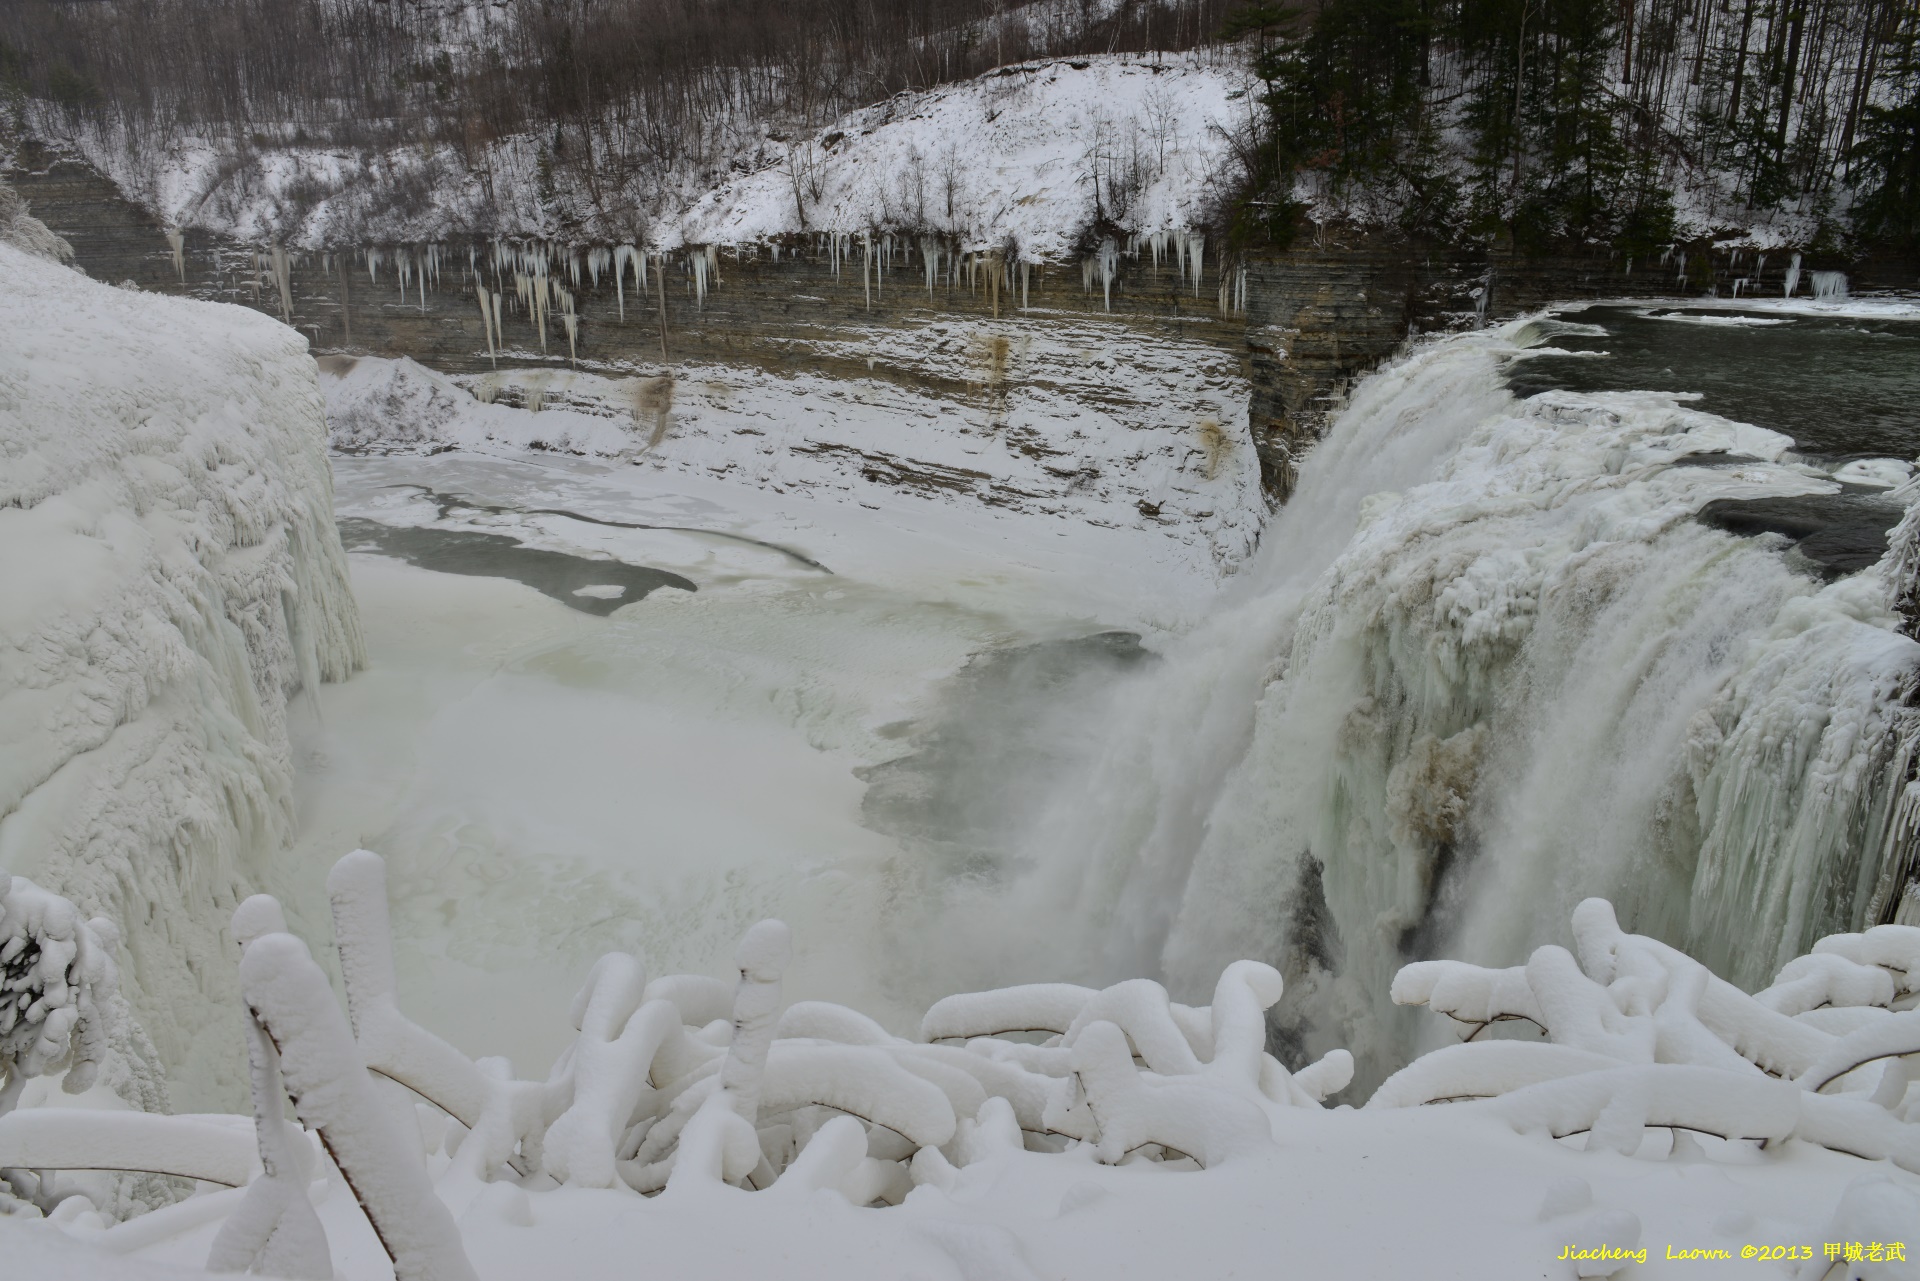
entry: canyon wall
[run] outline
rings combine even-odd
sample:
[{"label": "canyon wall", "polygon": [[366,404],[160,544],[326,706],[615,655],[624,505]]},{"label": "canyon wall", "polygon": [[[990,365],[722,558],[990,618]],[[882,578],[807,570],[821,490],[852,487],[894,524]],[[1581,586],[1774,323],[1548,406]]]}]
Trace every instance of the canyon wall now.
[{"label": "canyon wall", "polygon": [[[1235,365],[1248,403],[1218,425],[1251,449],[1270,502],[1290,496],[1299,456],[1318,438],[1349,384],[1414,334],[1484,323],[1556,301],[1621,296],[1649,297],[1779,293],[1793,254],[1699,248],[1640,262],[1607,253],[1522,254],[1330,236],[1287,252],[1237,256],[1222,279],[1220,256],[1210,245],[1197,281],[1169,252],[1157,266],[1146,251],[1114,262],[1110,283],[1076,263],[1032,268],[1028,278],[944,261],[930,288],[920,247],[899,240],[886,262],[870,270],[857,241],[835,253],[821,237],[772,250],[720,251],[703,289],[687,253],[651,261],[645,294],[626,276],[624,307],[606,266],[595,284],[581,254],[579,283],[566,279],[579,316],[572,356],[559,314],[550,316],[544,343],[507,283],[502,351],[492,358],[470,284],[470,264],[487,271],[485,246],[442,246],[436,281],[402,287],[392,247],[372,273],[362,253],[289,255],[287,315],[317,351],[409,357],[451,375],[546,367],[651,374],[692,364],[750,366],[777,377],[798,373],[881,382],[947,397],[1002,397],[1030,380],[1060,386],[1060,351],[1085,357],[1071,381],[1075,393],[1101,399],[1129,425],[1156,425],[1184,415],[1199,423],[1217,418],[1216,403],[1180,404],[1190,391],[1153,377],[1104,376],[1093,353],[1125,334],[1166,352],[1182,352],[1210,372],[1209,387],[1232,400]],[[98,279],[283,311],[267,255],[192,229],[182,234],[178,257],[163,228],[86,165],[28,145],[17,157],[12,179],[40,217],[74,244],[77,265]],[[1867,264],[1865,284],[1906,284],[1906,264]],[[1019,359],[1026,340],[1043,331],[1058,339],[1051,359]],[[962,342],[926,330],[954,320],[968,325]],[[901,360],[903,337],[926,358]],[[1805,267],[1850,265],[1809,257]]]}]

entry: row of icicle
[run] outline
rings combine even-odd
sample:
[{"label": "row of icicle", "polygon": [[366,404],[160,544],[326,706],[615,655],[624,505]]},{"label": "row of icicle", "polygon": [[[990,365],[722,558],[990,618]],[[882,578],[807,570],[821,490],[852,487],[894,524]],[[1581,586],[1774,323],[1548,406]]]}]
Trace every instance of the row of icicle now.
[{"label": "row of icicle", "polygon": [[[664,273],[667,256],[630,244],[575,247],[534,239],[470,246],[461,288],[473,288],[491,360],[504,348],[504,319],[510,307],[525,313],[536,331],[542,353],[547,353],[550,321],[557,318],[568,340],[570,359],[577,360],[579,321],[575,294],[585,277],[596,290],[605,276],[612,276],[620,319],[625,322],[628,274],[644,298],[649,294],[649,265]],[[939,285],[983,293],[998,317],[1004,292],[1026,311],[1035,264],[1014,248],[967,251],[941,236],[832,232],[816,234],[816,250],[827,259],[835,279],[858,258],[867,308],[882,294],[887,273],[919,251],[928,295]],[[1110,311],[1120,257],[1149,257],[1156,270],[1170,263],[1199,297],[1205,253],[1205,236],[1176,230],[1129,236],[1124,252],[1111,237],[1081,263],[1087,293],[1099,281],[1105,309]],[[410,289],[422,313],[426,310],[428,293],[440,289],[449,259],[446,246],[432,242],[418,245],[370,246],[356,251],[374,284],[388,268],[405,304]],[[293,323],[291,270],[302,258],[277,244],[243,254],[257,302],[268,282],[274,287],[283,321]],[[683,267],[697,307],[720,278],[717,246],[693,247]],[[1247,275],[1243,266],[1220,272],[1221,314],[1244,313]],[[186,283],[184,234],[170,227],[164,231],[177,275]],[[323,275],[334,275],[336,254],[320,254]],[[769,245],[773,262],[779,263],[782,246]]]}]

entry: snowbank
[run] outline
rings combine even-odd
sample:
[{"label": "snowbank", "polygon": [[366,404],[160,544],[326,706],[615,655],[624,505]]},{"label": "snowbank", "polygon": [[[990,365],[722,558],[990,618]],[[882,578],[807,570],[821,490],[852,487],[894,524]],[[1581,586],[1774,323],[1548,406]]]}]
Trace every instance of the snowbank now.
[{"label": "snowbank", "polygon": [[305,686],[346,677],[362,660],[359,625],[333,520],[321,397],[301,337],[249,310],[158,297],[101,286],[54,264],[0,245],[0,726],[0,866],[128,925],[126,987],[137,1017],[159,1049],[121,1047],[138,1062],[140,1102],[157,1106],[161,1062],[202,1102],[238,1098],[240,1071],[231,960],[220,939],[223,911],[255,888],[277,883],[273,855],[291,836],[291,772],[286,723],[289,700]]}]

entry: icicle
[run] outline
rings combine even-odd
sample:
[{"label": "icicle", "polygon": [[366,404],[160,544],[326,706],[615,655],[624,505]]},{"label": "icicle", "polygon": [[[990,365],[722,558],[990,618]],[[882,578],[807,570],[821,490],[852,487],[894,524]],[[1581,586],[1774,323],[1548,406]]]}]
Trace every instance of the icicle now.
[{"label": "icicle", "polygon": [[689,256],[689,260],[697,306],[703,307],[708,287],[709,272],[712,268],[708,252],[696,247]]},{"label": "icicle", "polygon": [[476,292],[476,297],[483,322],[483,327],[490,360],[497,369],[497,354],[494,342],[494,335],[492,307],[487,290],[482,286]]},{"label": "icicle", "polygon": [[1116,275],[1118,260],[1118,250],[1113,238],[1107,238],[1101,244],[1098,259],[1098,269],[1103,289],[1103,305],[1105,310],[1111,311],[1111,287]]},{"label": "icicle", "polygon": [[1796,291],[1801,273],[1802,255],[1797,252],[1792,255],[1791,262],[1785,277],[1784,296],[1791,297]]},{"label": "icicle", "polygon": [[172,257],[181,285],[186,283],[184,248],[184,233],[176,228],[165,228],[164,234],[172,253]]},{"label": "icicle", "polygon": [[869,278],[874,266],[874,246],[870,232],[862,231],[861,236],[863,255],[862,263],[863,271],[863,290],[867,310],[871,310],[873,291]]},{"label": "icicle", "polygon": [[1187,255],[1195,296],[1199,297],[1203,273],[1204,235],[1195,234],[1188,238]]},{"label": "icicle", "polygon": [[1685,283],[1687,279],[1687,269],[1688,255],[1684,250],[1678,254],[1678,264],[1676,276],[1676,283]]},{"label": "icicle", "polygon": [[503,307],[503,297],[500,291],[491,291],[492,305],[492,320],[494,332],[494,340],[497,346],[504,348],[504,336],[502,311]]},{"label": "icicle", "polygon": [[587,264],[592,283],[595,290],[599,288],[601,273],[612,263],[612,250],[602,246],[596,246],[589,250],[587,257]]},{"label": "icicle", "polygon": [[365,251],[366,260],[371,284],[377,284],[378,270],[383,256],[381,250],[375,247],[368,247]]},{"label": "icicle", "polygon": [[1021,310],[1025,311],[1028,306],[1028,290],[1032,264],[1022,258],[1020,265]]},{"label": "icicle", "polygon": [[1829,301],[1846,299],[1849,293],[1849,286],[1847,277],[1844,273],[1836,271],[1815,271],[1811,273],[1813,295],[1816,300]]},{"label": "icicle", "polygon": [[577,366],[577,341],[578,319],[575,309],[573,294],[569,291],[559,289],[556,283],[556,290],[559,294],[562,310],[562,322],[568,339],[570,364]]},{"label": "icicle", "polygon": [[290,261],[284,248],[277,244],[270,246],[269,255],[272,275],[278,290],[284,324],[292,325],[292,308],[290,274]]},{"label": "icicle", "polygon": [[612,265],[620,320],[624,323],[624,283],[628,260],[633,254],[632,246],[622,245],[614,248],[612,252]]}]

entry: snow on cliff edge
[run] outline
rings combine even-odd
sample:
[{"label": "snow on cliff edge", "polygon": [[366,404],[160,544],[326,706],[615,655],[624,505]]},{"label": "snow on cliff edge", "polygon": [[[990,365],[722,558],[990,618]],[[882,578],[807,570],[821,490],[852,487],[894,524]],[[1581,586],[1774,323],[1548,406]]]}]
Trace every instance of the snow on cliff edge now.
[{"label": "snow on cliff edge", "polygon": [[[333,518],[323,405],[301,336],[251,310],[114,289],[0,243],[0,864],[125,925],[130,998],[169,1075],[193,1085],[188,1105],[238,1101],[243,1091],[231,969],[220,927],[235,901],[278,880],[273,855],[291,835],[292,772],[286,725],[289,698],[316,681],[342,679],[363,660],[359,623]],[[161,1101],[155,1063],[130,1064],[144,1105]]]},{"label": "snow on cliff edge", "polygon": [[1027,261],[1064,261],[1096,219],[1139,235],[1199,227],[1234,133],[1245,130],[1253,105],[1250,72],[1230,50],[1182,54],[1114,55],[1027,63],[864,107],[807,136],[786,138],[760,120],[730,122],[739,135],[721,177],[688,171],[615,180],[592,192],[542,179],[543,134],[510,134],[488,144],[469,168],[452,151],[405,143],[372,153],[349,147],[262,143],[238,155],[226,141],[187,135],[159,145],[106,130],[59,131],[93,165],[166,224],[307,250],[371,244],[425,243],[469,236],[535,237],[577,243],[630,239],[635,210],[646,221],[645,242],[662,251],[695,244],[744,245],[800,233],[936,232],[970,250],[1016,242]]}]

